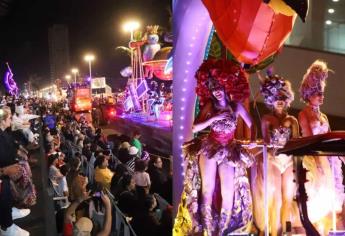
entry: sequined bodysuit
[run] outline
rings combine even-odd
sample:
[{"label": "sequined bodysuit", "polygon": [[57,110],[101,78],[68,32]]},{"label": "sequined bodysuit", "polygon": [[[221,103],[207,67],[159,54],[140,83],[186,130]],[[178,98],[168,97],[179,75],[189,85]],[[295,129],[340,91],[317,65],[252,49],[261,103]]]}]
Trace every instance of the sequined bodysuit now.
[{"label": "sequined bodysuit", "polygon": [[218,164],[227,164],[235,167],[240,166],[248,168],[252,164],[254,160],[252,155],[245,149],[244,149],[239,145],[234,142],[234,136],[236,128],[237,120],[235,113],[230,113],[229,117],[225,119],[214,121],[210,126],[210,132],[208,136],[202,140],[200,148],[197,155],[203,155],[209,158],[215,158]]},{"label": "sequined bodysuit", "polygon": [[[307,177],[308,181],[305,185],[308,196],[308,209],[309,219],[313,222],[318,221],[329,214],[333,209],[335,207],[336,212],[341,212],[345,197],[344,190],[342,170],[342,161],[337,157],[318,157],[320,162],[316,165],[316,157],[310,156],[306,156],[303,160],[304,167],[308,170]],[[323,134],[329,132],[330,128],[328,121],[322,123],[318,121],[313,125],[311,127],[313,135]],[[333,169],[334,173],[332,173],[332,166],[334,165]],[[322,174],[320,173],[320,169],[322,170]],[[319,208],[321,204],[323,208]]]},{"label": "sequined bodysuit", "polygon": [[[249,183],[246,170],[254,162],[254,157],[251,153],[236,142],[234,138],[237,122],[236,114],[230,108],[230,114],[224,119],[212,122],[209,133],[198,137],[184,144],[183,149],[185,157],[185,174],[184,189],[178,214],[175,221],[174,232],[177,235],[187,235],[198,234],[202,233],[201,214],[200,210],[201,182],[202,182],[199,170],[199,158],[202,156],[211,159],[215,159],[218,165],[229,165],[235,167],[234,180],[234,201],[231,218],[228,228],[229,232],[236,230],[245,230],[252,220],[252,202]],[[216,229],[219,222],[219,212],[216,210],[219,203],[214,202],[212,213],[213,223]],[[201,119],[201,122],[208,119],[213,116],[217,115],[217,112],[211,111],[206,119]],[[216,188],[216,195],[220,196],[220,188]]]},{"label": "sequined bodysuit", "polygon": [[[292,128],[281,126],[280,127],[272,130],[271,133],[271,144],[277,146],[284,146],[286,143],[291,137],[291,129]],[[272,164],[276,166],[280,171],[282,173],[284,173],[288,167],[289,168],[293,163],[292,158],[284,154],[278,154],[280,155],[276,155],[270,156],[270,160]]]}]

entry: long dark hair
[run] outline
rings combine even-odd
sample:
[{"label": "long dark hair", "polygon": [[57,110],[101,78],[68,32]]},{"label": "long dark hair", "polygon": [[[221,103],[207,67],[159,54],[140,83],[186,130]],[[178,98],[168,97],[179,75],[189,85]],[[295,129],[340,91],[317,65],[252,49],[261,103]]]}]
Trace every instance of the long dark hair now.
[{"label": "long dark hair", "polygon": [[98,155],[94,163],[94,167],[96,168],[97,166],[99,169],[106,158],[105,156],[100,154],[101,155]]},{"label": "long dark hair", "polygon": [[211,97],[212,103],[214,107],[215,108],[220,110],[220,109],[219,105],[218,107],[219,101],[214,97],[213,92],[216,89],[222,89],[227,106],[234,111],[236,103],[235,102],[231,100],[231,98],[227,92],[226,91],[223,85],[220,84],[219,81],[214,78],[210,75],[209,76],[208,82],[207,84],[209,89],[211,93]]},{"label": "long dark hair", "polygon": [[56,159],[58,159],[59,154],[57,153],[53,154],[52,154],[48,156],[48,161],[47,162],[48,168],[53,164]]},{"label": "long dark hair", "polygon": [[[237,102],[231,100],[231,99],[227,94],[223,88],[225,99],[226,104],[230,111],[231,110],[232,112],[236,112],[237,110]],[[214,96],[212,92],[211,91],[212,95],[211,98],[213,106],[216,111],[219,110],[221,110],[221,107],[217,104],[219,104],[219,102]]]}]

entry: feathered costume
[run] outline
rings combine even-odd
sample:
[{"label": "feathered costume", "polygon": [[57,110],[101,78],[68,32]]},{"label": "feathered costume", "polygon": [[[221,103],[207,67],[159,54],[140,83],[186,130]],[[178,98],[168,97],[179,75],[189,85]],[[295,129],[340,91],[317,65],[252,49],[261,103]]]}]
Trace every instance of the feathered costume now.
[{"label": "feathered costume", "polygon": [[[331,213],[333,208],[333,201],[335,204],[335,208],[337,212],[341,211],[345,196],[344,193],[344,187],[342,183],[343,178],[342,173],[342,164],[339,157],[318,157],[320,161],[319,165],[319,169],[322,169],[323,174],[320,174],[320,170],[318,170],[315,159],[317,157],[307,156],[303,160],[304,167],[308,170],[307,177],[309,181],[305,184],[308,196],[308,202],[307,202],[309,218],[313,222],[323,221],[324,217]],[[303,78],[300,88],[301,99],[308,104],[310,96],[323,94],[325,89],[327,76],[330,70],[325,62],[317,60],[309,67]],[[314,127],[311,127],[313,135],[326,133],[330,131],[330,127],[327,120],[321,124],[320,120],[318,125]],[[334,172],[332,175],[332,163],[334,166]],[[335,199],[333,199],[333,194],[335,195]]]},{"label": "feathered costume", "polygon": [[[200,175],[199,162],[199,157],[215,158],[218,166],[221,164],[229,165],[235,168],[234,179],[234,195],[232,213],[230,220],[227,226],[228,232],[245,230],[252,221],[252,203],[249,183],[246,170],[253,162],[253,156],[245,149],[235,142],[234,135],[236,129],[237,121],[235,113],[233,112],[235,104],[231,102],[232,106],[230,116],[222,120],[214,121],[210,126],[210,132],[193,139],[183,145],[183,151],[185,158],[185,172],[184,189],[174,227],[173,235],[207,235],[202,219],[205,215],[201,200],[201,187],[202,180]],[[232,100],[239,101],[249,96],[249,87],[246,76],[239,66],[227,61],[218,61],[208,60],[203,63],[197,72],[196,76],[197,80],[197,86],[196,90],[203,108],[195,122],[196,123],[202,122],[216,115],[219,111],[210,100],[212,95],[209,87],[209,78],[217,79],[218,86],[224,87],[226,94],[231,94]],[[212,236],[220,232],[224,222],[222,213],[220,209],[220,201],[226,201],[226,199],[221,199],[220,188],[218,179],[213,196],[213,202],[210,210],[212,226]]]},{"label": "feathered costume", "polygon": [[[272,110],[274,109],[274,103],[277,101],[284,101],[285,105],[285,108],[288,108],[294,99],[294,94],[292,90],[290,82],[278,75],[273,75],[271,70],[269,69],[265,78],[263,78],[259,75],[260,81],[261,79],[260,93],[264,100],[266,107]],[[262,157],[252,166],[251,173],[254,205],[254,217],[256,225],[260,231],[264,231],[265,223],[263,217],[264,191]],[[280,189],[276,189],[275,183],[275,179],[280,177],[274,175],[268,169],[268,181],[269,185],[268,189],[269,199],[268,205],[270,214],[269,217],[269,223],[270,225],[274,224],[274,227],[281,226],[281,222],[282,212],[288,210],[292,212],[294,210],[283,208],[283,204],[277,204],[279,199],[273,199],[276,195],[275,191],[280,191]],[[271,123],[267,124],[268,128],[269,144],[276,146],[284,146],[291,137],[292,139],[292,125],[288,126],[284,126],[283,119],[277,127],[273,127]],[[269,166],[275,166],[278,171],[283,175],[287,169],[293,165],[293,158],[284,154],[275,155],[275,149],[271,148],[268,151],[268,156]],[[271,212],[277,212],[275,214]],[[263,130],[262,132],[267,132]]]}]

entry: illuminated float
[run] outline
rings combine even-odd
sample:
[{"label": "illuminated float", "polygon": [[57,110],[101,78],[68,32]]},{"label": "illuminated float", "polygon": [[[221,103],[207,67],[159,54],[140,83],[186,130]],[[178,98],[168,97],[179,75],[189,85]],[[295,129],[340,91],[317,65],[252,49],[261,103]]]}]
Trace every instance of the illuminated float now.
[{"label": "illuminated float", "polygon": [[[170,127],[172,118],[172,92],[170,88],[167,89],[163,84],[172,80],[172,69],[168,67],[169,57],[171,53],[172,47],[160,47],[158,32],[159,26],[155,25],[153,26],[147,26],[146,35],[142,38],[135,40],[134,38],[129,44],[129,48],[119,47],[121,49],[125,50],[131,54],[131,66],[125,68],[121,71],[121,75],[125,77],[130,77],[127,82],[125,99],[123,102],[125,111],[129,114],[145,117],[147,120],[156,121],[168,121]],[[152,80],[161,85],[153,87],[153,84],[147,80]]]},{"label": "illuminated float", "polygon": [[[176,0],[174,4],[174,27],[175,31],[174,75],[174,82],[180,86],[174,90],[174,105],[174,147],[173,151],[174,161],[174,202],[179,202],[182,195],[182,204],[186,200],[185,195],[182,194],[185,164],[183,158],[181,147],[183,143],[193,138],[192,129],[194,118],[196,99],[195,93],[191,93],[196,87],[194,75],[203,60],[207,59],[214,31],[216,32],[222,43],[226,48],[228,58],[242,66],[245,70],[253,72],[258,69],[262,69],[273,61],[274,57],[281,49],[285,41],[291,32],[298,13],[304,22],[308,7],[308,0],[219,0],[215,1],[209,0]],[[186,208],[179,208],[178,216],[175,221],[174,235],[188,235],[193,233],[193,223]],[[266,235],[268,235],[268,225],[266,225]],[[267,217],[266,210],[262,215]]]}]

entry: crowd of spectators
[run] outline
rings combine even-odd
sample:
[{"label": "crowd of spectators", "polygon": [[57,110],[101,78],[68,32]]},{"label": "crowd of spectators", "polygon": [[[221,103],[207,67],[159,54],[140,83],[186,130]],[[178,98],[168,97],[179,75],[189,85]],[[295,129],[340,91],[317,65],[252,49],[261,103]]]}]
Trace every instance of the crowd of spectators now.
[{"label": "crowd of spectators", "polygon": [[[88,232],[93,235],[108,235],[122,229],[116,229],[116,219],[114,211],[119,209],[123,218],[138,236],[143,235],[164,235],[171,234],[172,226],[171,190],[166,190],[171,187],[171,173],[163,169],[161,157],[150,154],[144,150],[144,146],[140,140],[140,132],[134,130],[131,137],[124,135],[112,135],[108,137],[99,126],[96,130],[87,114],[75,114],[61,104],[56,103],[47,108],[47,114],[51,115],[49,122],[44,118],[43,134],[49,173],[49,184],[54,191],[54,195],[58,200],[55,205],[56,209],[58,232],[62,235],[73,235],[77,232]],[[116,233],[121,235],[121,231]]]},{"label": "crowd of spectators", "polygon": [[37,119],[40,112],[39,108],[42,101],[38,99],[29,99],[17,98],[10,96],[5,96],[1,98],[0,109],[0,228],[0,235],[6,236],[10,236],[14,235],[23,236],[29,235],[29,232],[21,228],[14,223],[14,220],[25,217],[30,214],[30,207],[36,204],[36,192],[35,187],[32,181],[32,176],[31,167],[35,166],[37,160],[33,158],[31,154],[39,148],[38,141],[39,122]]},{"label": "crowd of spectators", "polygon": [[30,215],[30,207],[36,204],[36,192],[32,180],[31,168],[37,164],[37,160],[31,157],[31,152],[39,152],[39,139],[41,134],[43,141],[45,154],[44,158],[47,165],[48,181],[49,189],[54,199],[57,231],[60,235],[122,235],[124,228],[117,228],[117,222],[123,222],[138,235],[170,235],[172,231],[172,222],[171,191],[172,173],[163,167],[162,157],[151,154],[145,151],[145,145],[140,142],[140,132],[133,130],[131,137],[124,135],[112,135],[108,137],[99,126],[95,129],[88,113],[82,114],[74,114],[65,103],[55,103],[40,99],[29,99],[9,97],[2,97],[0,108],[0,224],[1,228],[0,235],[29,235],[29,232],[16,225],[13,220]]}]

